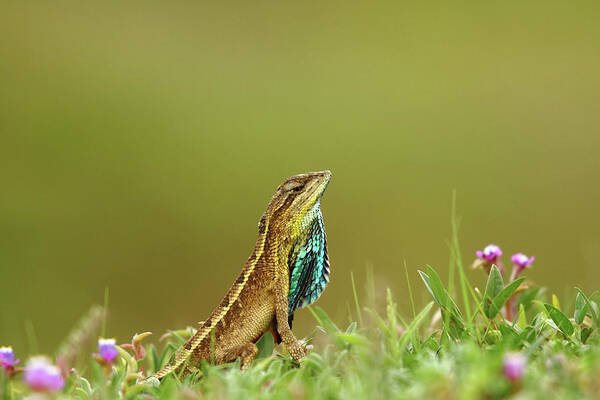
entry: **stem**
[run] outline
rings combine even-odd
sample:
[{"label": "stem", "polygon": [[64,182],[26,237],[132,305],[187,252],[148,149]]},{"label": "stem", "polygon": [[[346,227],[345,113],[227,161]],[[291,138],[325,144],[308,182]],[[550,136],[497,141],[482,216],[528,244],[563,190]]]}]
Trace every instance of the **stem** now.
[{"label": "stem", "polygon": [[104,296],[104,310],[102,318],[101,335],[102,339],[106,337],[107,321],[108,306],[109,300],[109,287],[107,286],[105,287]]},{"label": "stem", "polygon": [[511,296],[507,301],[505,305],[505,312],[507,321],[513,322],[513,300],[513,296]]},{"label": "stem", "polygon": [[[515,296],[513,294],[507,301],[505,305],[505,309],[506,319],[511,322],[513,322],[513,301]],[[523,268],[517,265],[514,265],[511,274],[510,278],[509,283],[511,283],[519,277],[523,269]]]}]

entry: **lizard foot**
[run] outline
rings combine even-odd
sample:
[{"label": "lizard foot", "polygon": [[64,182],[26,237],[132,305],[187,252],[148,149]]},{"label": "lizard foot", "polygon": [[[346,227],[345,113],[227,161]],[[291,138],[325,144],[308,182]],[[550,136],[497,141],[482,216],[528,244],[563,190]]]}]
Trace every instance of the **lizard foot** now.
[{"label": "lizard foot", "polygon": [[289,346],[287,346],[288,351],[292,357],[296,362],[299,362],[306,357],[308,350],[312,349],[312,345],[307,345],[304,340],[298,340]]},{"label": "lizard foot", "polygon": [[238,358],[240,359],[240,368],[245,371],[252,363],[258,353],[258,347],[253,343],[247,343],[247,344],[235,346],[225,349],[218,353],[215,360],[217,365],[225,363],[231,362]]}]

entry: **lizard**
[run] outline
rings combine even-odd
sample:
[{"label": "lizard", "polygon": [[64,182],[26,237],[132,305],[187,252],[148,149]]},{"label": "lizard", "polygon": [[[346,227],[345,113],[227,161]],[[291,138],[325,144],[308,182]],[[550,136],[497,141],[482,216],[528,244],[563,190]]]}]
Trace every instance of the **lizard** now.
[{"label": "lizard", "polygon": [[[331,177],[331,172],[326,170],[295,175],[288,178],[277,188],[258,224],[258,238],[254,249],[236,280],[217,307],[206,320],[202,321],[196,333],[176,351],[172,361],[148,378],[161,379],[175,371],[185,374],[195,371],[202,361],[212,359],[217,364],[232,362],[239,358],[241,369],[247,369],[258,353],[256,342],[266,332],[271,331],[276,343],[282,342],[293,359],[298,363],[308,354],[305,343],[297,339],[291,329],[294,311],[316,301],[324,290],[329,280],[330,269],[325,232],[320,205],[321,199]],[[211,346],[211,336],[214,340]]]}]

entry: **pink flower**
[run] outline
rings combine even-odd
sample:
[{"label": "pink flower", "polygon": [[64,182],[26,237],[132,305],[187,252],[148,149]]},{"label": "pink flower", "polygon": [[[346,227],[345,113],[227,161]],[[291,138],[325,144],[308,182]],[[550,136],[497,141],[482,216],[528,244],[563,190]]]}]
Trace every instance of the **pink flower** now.
[{"label": "pink flower", "polygon": [[0,366],[7,371],[12,370],[14,366],[18,364],[20,360],[15,358],[13,349],[9,346],[0,346]]},{"label": "pink flower", "polygon": [[490,244],[485,247],[483,251],[479,250],[475,252],[478,258],[473,264],[473,268],[483,268],[489,276],[492,266],[496,265],[501,274],[504,275],[504,267],[502,263],[499,258],[502,254],[502,250],[498,246],[494,244]]},{"label": "pink flower", "polygon": [[497,245],[493,244],[489,244],[489,245],[485,247],[483,251],[479,251],[479,249],[476,253],[477,257],[485,261],[490,262],[494,262],[502,255],[502,251]]},{"label": "pink flower", "polygon": [[516,268],[521,269],[521,270],[530,265],[534,262],[535,258],[536,257],[528,257],[524,254],[519,252],[519,253],[514,254],[511,258],[511,259],[514,264]]},{"label": "pink flower", "polygon": [[59,368],[52,364],[48,358],[43,356],[38,356],[30,358],[25,367],[24,376],[24,380],[29,387],[35,391],[46,392],[52,391],[53,392],[61,390],[64,386],[65,382],[60,372]]},{"label": "pink flower", "polygon": [[98,353],[103,360],[110,364],[115,360],[118,355],[118,351],[116,347],[116,343],[115,339],[110,339],[100,338],[98,341],[98,349],[99,349]]},{"label": "pink flower", "polygon": [[503,366],[502,368],[504,376],[508,379],[512,381],[517,381],[521,379],[525,371],[526,365],[526,358],[520,353],[507,353],[503,358]]},{"label": "pink flower", "polygon": [[510,280],[513,281],[519,277],[525,268],[533,263],[536,257],[528,257],[520,252],[513,255],[511,259],[514,264],[513,270],[512,271]]}]

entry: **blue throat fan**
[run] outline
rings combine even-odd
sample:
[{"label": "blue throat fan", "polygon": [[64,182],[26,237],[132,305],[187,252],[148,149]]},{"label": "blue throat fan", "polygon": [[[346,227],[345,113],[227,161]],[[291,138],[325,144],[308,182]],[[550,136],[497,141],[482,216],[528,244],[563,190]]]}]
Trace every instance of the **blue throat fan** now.
[{"label": "blue throat fan", "polygon": [[293,316],[293,312],[297,309],[313,303],[317,300],[324,290],[329,280],[330,267],[328,258],[325,232],[320,207],[318,203],[307,213],[302,223],[304,225],[309,225],[309,229],[305,230],[307,235],[299,238],[296,244],[290,252],[288,263],[290,275],[289,293],[288,297],[290,320]]}]

